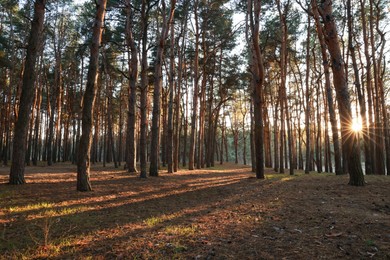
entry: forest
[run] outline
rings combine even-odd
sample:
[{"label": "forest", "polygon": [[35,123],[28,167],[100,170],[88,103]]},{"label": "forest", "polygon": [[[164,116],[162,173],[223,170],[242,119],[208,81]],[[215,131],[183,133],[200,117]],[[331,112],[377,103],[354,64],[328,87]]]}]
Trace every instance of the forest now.
[{"label": "forest", "polygon": [[[0,201],[0,222],[4,227],[0,237],[0,256],[4,249],[4,259],[88,257],[150,259],[194,259],[228,258],[271,259],[290,256],[294,259],[317,258],[323,254],[331,258],[390,257],[390,243],[388,217],[390,213],[388,193],[390,164],[390,94],[389,49],[390,0],[382,0],[77,0],[0,0]],[[324,204],[345,209],[323,208],[324,212],[337,212],[342,227],[348,229],[351,218],[357,224],[378,223],[358,232],[359,243],[345,230],[339,232],[307,219],[304,228],[275,225],[287,212],[298,218],[300,205],[294,196],[303,192],[306,199],[313,197],[305,210],[320,218],[313,205]],[[287,206],[290,190],[293,203],[284,210],[280,204],[261,204],[252,197],[260,187],[266,202],[278,197]],[[315,251],[303,245],[318,235],[304,231],[325,228]],[[217,242],[203,232],[215,228],[220,239],[230,244],[215,250]],[[110,239],[111,248],[102,248],[107,239],[95,240],[99,232],[107,238],[111,231],[121,238]],[[261,219],[270,226],[262,235],[251,233]],[[88,215],[89,210],[117,219],[115,223]],[[125,236],[137,236],[144,233],[126,250]],[[266,251],[262,239],[273,244],[279,251]],[[248,237],[254,239],[240,251],[239,241]],[[229,228],[238,229],[236,238],[226,238]],[[297,238],[301,243],[295,252],[289,244]],[[209,222],[216,219],[227,220],[213,227]],[[365,218],[363,209],[378,212]],[[202,209],[209,202],[219,210]],[[329,242],[350,240],[349,246]],[[349,208],[352,204],[362,206],[361,211]],[[68,249],[63,240],[70,242],[74,249]],[[384,235],[374,238],[366,238],[375,233]],[[176,229],[167,224],[178,221]],[[120,244],[118,252],[113,249],[115,243]],[[259,217],[260,212],[267,212],[267,217]],[[173,206],[166,203],[172,195]],[[149,201],[161,203],[160,209]],[[115,225],[125,227],[114,232]],[[221,193],[231,194],[231,201]],[[83,236],[84,246],[77,244]],[[99,224],[108,229],[98,230]],[[107,207],[115,207],[114,214]]]},{"label": "forest", "polygon": [[[23,165],[69,161],[81,167],[80,156],[84,156],[84,162],[113,162],[119,167],[124,160],[129,173],[139,171],[144,178],[150,161],[150,176],[158,175],[158,167],[167,165],[169,173],[177,171],[180,163],[189,169],[209,167],[230,160],[252,165],[261,179],[263,167],[271,167],[278,171],[300,169],[351,174],[362,177],[361,160],[366,174],[385,174],[390,165],[389,114],[386,62],[389,51],[386,47],[387,1],[336,2],[310,3],[287,1],[255,3],[220,1],[186,1],[172,2],[111,1],[98,18],[93,2],[76,5],[70,1],[32,2],[7,1],[2,4],[1,41],[1,155],[4,166],[13,160],[10,183],[23,183]],[[102,24],[99,32],[95,32],[98,20]],[[327,16],[333,18],[325,24]]]}]

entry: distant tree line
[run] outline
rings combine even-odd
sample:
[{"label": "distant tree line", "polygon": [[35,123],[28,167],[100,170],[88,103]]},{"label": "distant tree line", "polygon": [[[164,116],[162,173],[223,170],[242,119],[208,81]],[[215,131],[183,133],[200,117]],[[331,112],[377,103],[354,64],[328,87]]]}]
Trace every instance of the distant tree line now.
[{"label": "distant tree line", "polygon": [[[274,1],[182,0],[111,0],[87,1],[79,6],[69,0],[53,1],[1,1],[0,5],[0,157],[3,165],[11,163],[10,184],[24,184],[24,165],[52,164],[69,161],[78,165],[78,190],[90,190],[89,175],[90,164],[101,162],[105,165],[112,162],[117,167],[124,165],[129,172],[138,172],[140,177],[157,176],[160,168],[165,166],[171,174],[180,168],[199,169],[230,160],[251,165],[258,178],[264,178],[264,166],[282,173],[288,168],[291,175],[297,169],[322,172],[350,173],[350,185],[364,186],[363,170],[366,174],[388,174],[390,167],[389,99],[386,39],[388,15],[385,11],[389,0],[329,1],[278,0]],[[354,132],[351,125],[361,122],[362,132]]]}]

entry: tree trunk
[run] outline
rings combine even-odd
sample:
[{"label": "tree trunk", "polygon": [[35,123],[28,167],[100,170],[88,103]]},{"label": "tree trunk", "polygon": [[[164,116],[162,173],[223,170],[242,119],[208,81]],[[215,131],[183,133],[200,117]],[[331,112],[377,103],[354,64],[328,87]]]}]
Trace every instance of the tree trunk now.
[{"label": "tree trunk", "polygon": [[311,133],[310,128],[310,118],[311,110],[310,112],[311,107],[310,105],[311,89],[309,84],[310,70],[310,42],[311,20],[309,15],[308,18],[307,36],[306,41],[306,76],[305,80],[306,88],[306,100],[305,121],[306,140],[305,155],[305,173],[307,174],[309,173],[311,169],[310,165],[311,161],[310,154],[310,137]]},{"label": "tree trunk", "polygon": [[[188,20],[188,5],[187,3],[185,12],[186,12],[185,18],[182,25],[182,35],[183,33],[181,47],[177,46],[179,50],[178,74],[178,84],[176,85],[177,93],[176,91],[175,104],[176,111],[175,114],[175,124],[174,143],[173,166],[174,167],[173,171],[177,173],[179,166],[180,145],[181,123],[181,112],[180,106],[181,96],[181,91],[183,80],[183,75],[185,72],[185,66],[186,62],[184,54],[186,50],[186,40]],[[186,146],[186,139],[184,143]],[[185,157],[185,153],[182,155]],[[185,130],[186,132],[186,127]],[[184,69],[184,73],[183,72]]]},{"label": "tree trunk", "polygon": [[142,41],[142,54],[141,73],[141,77],[140,110],[140,165],[141,170],[140,173],[140,178],[147,178],[147,133],[148,123],[147,119],[148,101],[148,77],[147,73],[148,69],[147,52],[147,37],[148,39],[147,30],[148,30],[149,8],[146,7],[146,0],[142,0],[141,15]]},{"label": "tree trunk", "polygon": [[334,107],[333,98],[330,79],[330,72],[328,59],[328,55],[326,49],[326,45],[323,28],[321,27],[320,16],[317,9],[313,7],[313,12],[316,25],[317,29],[317,34],[319,39],[321,50],[323,64],[325,77],[325,86],[329,116],[332,132],[332,137],[334,149],[335,171],[336,175],[340,175],[344,173],[343,172],[341,162],[341,154],[339,141],[338,126],[336,114]]},{"label": "tree trunk", "polygon": [[133,37],[133,26],[132,21],[133,17],[130,0],[127,0],[126,5],[127,16],[126,23],[126,40],[131,52],[131,57],[129,60],[129,87],[128,106],[129,112],[128,110],[127,133],[126,139],[127,147],[127,152],[126,163],[128,172],[135,173],[137,172],[136,161],[136,142],[137,144],[135,128],[136,130],[136,84],[138,76],[138,52],[137,47],[135,41]]},{"label": "tree trunk", "polygon": [[194,82],[193,101],[192,105],[191,128],[190,138],[189,159],[189,170],[194,170],[195,148],[196,125],[197,110],[198,108],[199,80],[199,35],[198,12],[198,0],[195,0],[194,7],[195,32],[195,41],[194,74],[193,78]]},{"label": "tree trunk", "polygon": [[[322,0],[319,10],[322,17],[324,25],[323,25],[326,44],[331,57],[333,76],[333,81],[336,91],[336,95],[338,102],[339,110],[341,121],[341,132],[343,137],[343,146],[347,156],[349,176],[350,175],[349,184],[355,186],[364,186],[364,177],[361,166],[360,157],[357,147],[357,139],[355,135],[351,133],[350,128],[352,124],[352,120],[350,100],[348,89],[347,81],[344,69],[344,62],[342,58],[337,31],[336,23],[335,23],[332,11],[332,4],[331,0]],[[315,0],[315,4],[315,8],[317,8]]]},{"label": "tree trunk", "polygon": [[170,35],[170,63],[169,70],[169,90],[168,117],[167,142],[167,157],[168,169],[168,173],[174,173],[173,160],[173,143],[174,139],[173,108],[174,97],[175,79],[175,54],[174,56],[175,48],[175,27],[173,22],[170,29],[171,34]]},{"label": "tree trunk", "polygon": [[364,97],[361,88],[360,80],[359,71],[356,58],[355,48],[353,44],[353,18],[352,11],[351,0],[348,0],[347,3],[348,30],[348,47],[352,60],[353,69],[354,73],[354,83],[355,85],[360,107],[360,113],[362,120],[362,128],[364,148],[364,154],[366,171],[371,172],[371,156],[369,150],[369,138],[367,126],[366,111],[366,106]]},{"label": "tree trunk", "polygon": [[29,124],[28,124],[31,112],[31,108],[34,96],[34,84],[36,76],[35,66],[40,47],[41,45],[45,12],[45,8],[46,0],[36,0],[34,6],[34,17],[31,26],[30,36],[28,41],[27,54],[25,64],[25,69],[23,75],[22,92],[20,101],[20,105],[18,113],[18,118],[15,124],[14,133],[13,151],[12,162],[9,179],[9,183],[16,185],[25,183],[24,173],[25,167],[26,141],[28,128]]},{"label": "tree trunk", "polygon": [[382,126],[381,110],[379,84],[379,72],[378,65],[376,57],[376,53],[377,49],[375,41],[374,24],[374,16],[375,14],[373,9],[374,5],[374,1],[370,0],[369,3],[370,8],[369,14],[370,12],[369,18],[370,16],[369,22],[371,50],[371,55],[373,71],[374,81],[374,87],[373,92],[374,102],[375,130],[375,150],[373,151],[375,154],[375,174],[384,175],[385,173],[384,157],[383,150],[384,149],[383,142]]},{"label": "tree trunk", "polygon": [[107,0],[98,0],[96,16],[92,30],[92,40],[90,50],[90,59],[87,77],[86,87],[83,99],[82,122],[82,134],[80,138],[79,150],[77,168],[77,191],[88,191],[92,190],[90,182],[90,155],[92,139],[93,112],[94,108],[95,98],[97,90],[97,83],[99,59],[99,46],[101,41],[105,11]]},{"label": "tree trunk", "polygon": [[264,157],[263,136],[264,132],[263,125],[263,117],[262,113],[263,107],[263,93],[264,73],[263,60],[259,42],[259,28],[260,24],[261,2],[260,0],[254,0],[254,8],[252,13],[252,0],[248,0],[248,7],[250,14],[250,21],[252,33],[252,47],[255,54],[254,65],[255,63],[253,76],[255,81],[253,93],[254,107],[255,131],[255,138],[256,160],[256,177],[259,179],[264,179]]},{"label": "tree trunk", "polygon": [[171,0],[171,6],[168,19],[165,15],[165,2],[166,1],[162,0],[163,24],[162,31],[158,42],[156,58],[155,59],[154,85],[153,100],[153,109],[152,126],[151,130],[152,132],[150,154],[150,168],[149,170],[150,176],[158,176],[158,162],[160,134],[160,116],[161,114],[160,107],[162,76],[162,62],[164,50],[165,42],[169,29],[169,25],[173,22],[173,16],[175,8],[176,0]]},{"label": "tree trunk", "polygon": [[366,61],[365,67],[366,69],[366,86],[367,92],[368,114],[368,122],[366,122],[366,129],[363,125],[363,133],[366,137],[369,144],[364,148],[368,150],[367,151],[368,158],[366,158],[365,167],[365,171],[367,175],[375,173],[375,152],[374,154],[375,146],[375,137],[372,114],[373,114],[372,109],[372,77],[371,72],[372,68],[371,63],[371,56],[369,52],[369,45],[368,34],[366,26],[367,26],[366,15],[367,17],[366,11],[365,0],[360,0],[361,10],[360,9],[361,16],[362,30],[364,45],[364,54]]}]

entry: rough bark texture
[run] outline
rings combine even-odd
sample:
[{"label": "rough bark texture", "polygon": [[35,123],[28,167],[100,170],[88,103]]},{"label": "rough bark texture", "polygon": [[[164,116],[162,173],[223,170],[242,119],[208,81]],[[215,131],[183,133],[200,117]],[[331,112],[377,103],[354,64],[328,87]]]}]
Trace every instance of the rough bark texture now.
[{"label": "rough bark texture", "polygon": [[357,146],[357,138],[351,131],[352,120],[350,100],[348,91],[347,80],[344,69],[344,63],[341,52],[337,33],[337,29],[332,12],[332,0],[322,0],[321,5],[318,10],[322,16],[325,40],[331,57],[333,76],[333,82],[335,87],[341,121],[341,130],[344,150],[346,153],[348,165],[348,170],[350,178],[349,183],[350,185],[359,186],[364,186],[364,177],[361,166],[359,150]]},{"label": "rough bark texture", "polygon": [[192,106],[191,129],[190,138],[189,157],[189,161],[188,166],[189,170],[193,170],[194,168],[195,147],[196,125],[196,119],[198,106],[198,102],[199,82],[198,84],[199,76],[199,36],[198,11],[198,0],[195,0],[194,6],[195,24],[195,46],[194,69],[194,85],[193,102]]},{"label": "rough bark texture", "polygon": [[[149,172],[150,176],[158,176],[158,157],[160,149],[159,150],[160,132],[160,118],[161,112],[160,107],[162,76],[162,66],[165,41],[169,30],[169,26],[172,22],[175,8],[176,0],[171,0],[171,4],[170,8],[169,17],[166,17],[164,13],[163,13],[163,25],[161,34],[158,42],[156,58],[155,59],[154,85],[153,102],[153,110],[152,127],[151,129],[152,133],[151,142],[150,163],[150,167]],[[165,11],[165,1],[162,1],[163,9],[162,7],[163,12]]]},{"label": "rough bark texture", "polygon": [[148,68],[147,53],[147,43],[148,15],[148,11],[146,7],[146,0],[142,0],[141,15],[142,41],[142,52],[141,75],[141,83],[140,106],[141,121],[140,124],[140,167],[141,169],[140,174],[140,178],[147,178],[147,128],[148,124],[147,119],[148,90],[148,83],[147,72]]},{"label": "rough bark texture", "polygon": [[355,48],[353,42],[353,20],[352,7],[351,0],[348,0],[347,3],[348,30],[348,47],[352,60],[353,69],[354,73],[354,83],[355,85],[360,107],[360,113],[362,120],[362,130],[364,146],[364,153],[366,172],[368,171],[371,172],[371,158],[369,150],[369,137],[367,129],[366,106],[364,97],[362,91],[360,81],[359,70],[356,57]]},{"label": "rough bark texture", "polygon": [[36,0],[34,6],[34,15],[31,27],[27,50],[27,54],[25,63],[25,67],[23,75],[22,91],[20,101],[20,105],[18,114],[18,118],[15,125],[13,147],[12,162],[9,179],[9,183],[16,185],[25,183],[24,173],[25,167],[26,141],[30,115],[31,115],[31,108],[34,96],[34,84],[36,76],[35,67],[36,62],[39,51],[40,44],[42,40],[43,27],[45,12],[45,8],[46,0]]},{"label": "rough bark texture", "polygon": [[138,76],[138,52],[135,41],[133,37],[132,29],[132,12],[131,7],[130,0],[128,0],[126,6],[127,10],[126,33],[126,40],[131,52],[131,57],[129,60],[129,86],[128,109],[127,138],[127,149],[128,153],[127,156],[126,161],[128,172],[137,172],[136,161],[136,135],[135,131],[136,125],[136,84]]},{"label": "rough bark texture", "polygon": [[170,76],[169,81],[169,90],[168,113],[168,119],[167,126],[168,124],[167,135],[167,157],[168,169],[168,173],[173,173],[173,141],[174,137],[173,110],[174,97],[175,79],[175,26],[172,22],[170,32],[171,32],[170,37],[170,61],[169,72]]},{"label": "rough bark texture", "polygon": [[311,133],[310,124],[310,107],[311,109],[310,102],[310,87],[309,83],[310,71],[310,28],[311,25],[310,22],[311,20],[309,15],[308,17],[308,22],[306,44],[306,76],[305,80],[306,88],[306,100],[305,121],[306,138],[305,157],[306,158],[305,165],[305,173],[308,174],[311,170],[310,164],[311,160],[310,155],[310,146],[311,142],[310,137]]},{"label": "rough bark texture", "polygon": [[339,137],[337,125],[337,120],[336,113],[334,107],[333,97],[331,87],[329,62],[323,30],[321,26],[319,11],[315,8],[313,8],[313,15],[315,20],[317,32],[318,37],[321,49],[325,79],[325,87],[328,106],[329,117],[331,125],[332,133],[332,137],[334,148],[335,170],[336,175],[340,175],[343,174],[341,163],[341,154],[339,141]]},{"label": "rough bark texture", "polygon": [[[369,157],[366,162],[365,167],[366,174],[373,174],[375,171],[375,153],[373,152],[375,148],[375,137],[373,128],[372,105],[372,77],[371,73],[372,69],[371,63],[371,59],[369,51],[369,45],[368,34],[366,26],[362,26],[362,30],[364,45],[364,53],[366,64],[365,63],[366,73],[366,84],[365,84],[367,91],[367,100],[368,120],[366,129],[363,129],[363,134],[367,136],[369,143],[367,148]],[[367,15],[365,10],[366,0],[360,0],[360,4],[361,8],[360,12],[361,14],[361,21],[363,25],[367,24],[366,17]]]},{"label": "rough bark texture", "polygon": [[253,93],[254,108],[255,130],[255,145],[256,167],[256,177],[260,179],[264,179],[264,160],[263,135],[264,131],[263,126],[263,117],[262,113],[263,107],[263,102],[262,97],[263,93],[264,71],[262,56],[259,43],[259,28],[260,24],[261,2],[260,0],[254,0],[254,11],[252,14],[252,1],[249,0],[248,3],[251,18],[252,42],[252,47],[254,51],[255,55],[254,64],[254,72],[253,74],[255,83]]},{"label": "rough bark texture", "polygon": [[99,0],[97,3],[97,9],[93,30],[90,52],[90,60],[87,77],[86,89],[83,98],[82,123],[82,134],[80,139],[77,168],[77,191],[90,191],[92,188],[89,180],[90,176],[90,153],[92,141],[92,136],[93,114],[95,99],[97,88],[97,83],[99,59],[99,47],[101,40],[105,11],[107,0]]}]

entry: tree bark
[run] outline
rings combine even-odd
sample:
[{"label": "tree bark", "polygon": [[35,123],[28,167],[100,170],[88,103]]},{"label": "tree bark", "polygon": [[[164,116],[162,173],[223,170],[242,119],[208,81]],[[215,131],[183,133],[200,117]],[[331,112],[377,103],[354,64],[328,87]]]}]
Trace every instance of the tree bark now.
[{"label": "tree bark", "polygon": [[138,77],[138,52],[135,41],[133,37],[133,26],[132,21],[133,17],[130,0],[127,0],[126,7],[127,16],[126,23],[126,40],[131,52],[131,57],[129,60],[129,85],[128,108],[127,135],[126,141],[127,145],[127,156],[126,160],[127,168],[128,172],[135,173],[137,172],[136,161],[136,143],[137,143],[135,130],[136,128],[136,85]]},{"label": "tree bark", "polygon": [[194,74],[193,78],[194,82],[193,101],[192,106],[191,127],[190,140],[189,155],[189,159],[188,166],[189,170],[194,170],[195,148],[196,125],[197,110],[198,108],[198,103],[199,81],[199,35],[198,12],[198,0],[195,0],[194,6],[195,34],[195,46],[194,69]]},{"label": "tree bark", "polygon": [[175,9],[176,0],[171,0],[170,10],[168,19],[165,13],[165,2],[166,1],[162,0],[163,24],[162,31],[158,43],[157,52],[155,60],[154,84],[153,101],[153,110],[152,125],[151,132],[152,130],[150,157],[150,167],[149,172],[150,176],[158,176],[158,157],[160,151],[159,147],[160,139],[160,116],[161,114],[160,107],[162,76],[162,62],[164,51],[165,41],[169,30],[169,26],[172,22]]},{"label": "tree bark", "polygon": [[141,84],[140,103],[140,152],[140,178],[147,178],[147,134],[148,122],[147,118],[148,104],[148,77],[147,73],[148,69],[147,52],[147,42],[148,34],[147,36],[149,13],[149,7],[146,6],[146,0],[142,0],[141,13],[141,19],[142,41],[142,47],[141,60],[142,58],[141,67],[141,79],[140,86]]},{"label": "tree bark", "polygon": [[264,153],[263,136],[264,132],[263,125],[263,117],[262,113],[263,107],[263,93],[264,73],[264,69],[261,50],[260,51],[259,36],[260,17],[261,9],[261,0],[254,0],[254,8],[252,13],[252,0],[248,0],[248,7],[250,14],[250,19],[252,34],[252,47],[254,51],[255,55],[254,63],[255,63],[253,76],[255,81],[253,93],[254,108],[255,130],[255,142],[256,164],[256,177],[259,179],[264,179]]},{"label": "tree bark", "polygon": [[83,99],[82,122],[82,134],[80,138],[79,150],[77,168],[77,191],[88,191],[92,190],[90,180],[90,155],[92,139],[93,112],[97,88],[97,83],[99,59],[99,46],[101,42],[105,11],[107,0],[99,0],[97,3],[97,10],[92,33],[92,41],[90,49],[90,59],[87,77],[86,87]]},{"label": "tree bark", "polygon": [[173,22],[170,29],[171,34],[170,35],[170,58],[169,75],[170,73],[169,80],[169,90],[168,117],[167,142],[167,157],[168,169],[168,173],[174,173],[173,166],[173,143],[174,139],[173,108],[174,99],[175,77],[175,54],[174,56],[175,48],[175,27]]},{"label": "tree bark", "polygon": [[20,105],[18,113],[18,118],[15,124],[14,133],[13,151],[12,162],[9,179],[9,183],[15,185],[25,183],[24,173],[25,169],[26,139],[29,124],[28,124],[31,113],[31,108],[34,96],[34,84],[36,76],[35,65],[41,44],[43,31],[43,25],[45,13],[45,8],[46,0],[36,0],[34,6],[34,17],[31,25],[31,29],[28,43],[26,60],[25,63],[25,67],[23,75],[22,90],[20,101]]},{"label": "tree bark", "polygon": [[350,100],[348,89],[347,80],[344,69],[344,61],[343,61],[338,38],[336,24],[333,15],[332,4],[332,0],[322,0],[320,8],[318,9],[322,17],[324,25],[323,26],[325,39],[331,58],[333,77],[333,82],[335,87],[341,121],[341,131],[343,138],[344,151],[346,151],[349,175],[349,184],[355,186],[364,186],[364,177],[360,160],[360,155],[357,148],[357,138],[351,131],[352,120]]},{"label": "tree bark", "polygon": [[310,164],[311,160],[310,151],[310,137],[311,133],[310,126],[310,118],[311,110],[310,112],[311,107],[310,105],[311,89],[309,84],[310,70],[310,42],[311,20],[309,15],[308,17],[307,37],[306,40],[306,76],[305,80],[306,88],[306,95],[305,93],[306,99],[305,121],[306,140],[305,155],[306,162],[305,160],[305,173],[308,174],[311,170]]},{"label": "tree bark", "polygon": [[320,15],[317,9],[313,7],[313,14],[315,21],[317,29],[317,33],[321,49],[322,58],[324,70],[325,78],[325,86],[327,101],[330,122],[331,124],[333,145],[334,147],[335,171],[336,175],[340,175],[344,173],[343,172],[341,162],[341,155],[338,130],[336,113],[334,107],[330,78],[329,60],[328,55],[326,49],[326,45],[323,28],[321,26]]}]

